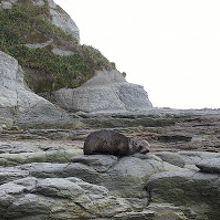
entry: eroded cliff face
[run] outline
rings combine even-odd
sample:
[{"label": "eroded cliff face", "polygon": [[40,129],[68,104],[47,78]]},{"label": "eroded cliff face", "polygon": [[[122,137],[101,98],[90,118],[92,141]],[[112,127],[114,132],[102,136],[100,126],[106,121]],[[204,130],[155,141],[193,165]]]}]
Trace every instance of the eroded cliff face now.
[{"label": "eroded cliff face", "polygon": [[113,65],[97,50],[90,46],[82,45],[79,44],[79,30],[75,23],[65,11],[64,11],[51,0],[19,0],[13,1],[5,0],[0,2],[0,50],[12,56],[17,59],[19,63],[25,71],[25,80],[31,89],[38,94],[48,96],[51,92],[63,87],[70,88],[78,87],[94,75],[96,70],[105,68],[112,69]]},{"label": "eroded cliff face", "polygon": [[33,6],[41,8],[42,7],[48,7],[48,13],[49,11],[51,17],[50,20],[52,23],[53,24],[60,28],[64,31],[71,34],[78,42],[80,40],[79,31],[79,30],[76,24],[75,23],[66,12],[59,7],[53,0],[32,0],[28,1],[22,0],[1,0],[0,3],[0,10],[7,9],[11,9],[21,3],[26,4],[32,3],[34,5]]},{"label": "eroded cliff face", "polygon": [[26,87],[25,86],[23,78],[24,78],[24,73],[21,67],[18,63],[17,60],[3,52],[0,51],[0,118],[7,119],[11,119],[15,121],[10,124],[11,127],[14,122],[25,124],[42,125],[46,126],[53,125],[60,125],[64,122],[70,120],[66,114],[60,111],[51,103],[45,99],[35,94]]},{"label": "eroded cliff face", "polygon": [[142,112],[153,107],[148,98],[147,93],[142,86],[137,85],[126,82],[123,74],[116,70],[114,63],[110,63],[99,51],[90,46],[80,45],[79,40],[79,29],[69,15],[51,0],[2,0],[0,3],[0,50],[8,54],[17,59],[24,71],[24,80],[33,92],[55,102],[67,111],[74,112],[80,111],[85,112],[97,112],[119,113],[128,112]]},{"label": "eroded cliff face", "polygon": [[116,70],[106,71],[108,70],[96,71],[96,75],[78,88],[72,89],[67,89],[63,88],[55,92],[55,98],[56,102],[60,104],[64,108],[70,111],[75,112],[79,111],[93,113],[120,113],[133,112],[140,113],[152,108],[152,105],[148,98],[148,94],[143,87],[135,84],[128,83],[122,75],[121,73]]}]

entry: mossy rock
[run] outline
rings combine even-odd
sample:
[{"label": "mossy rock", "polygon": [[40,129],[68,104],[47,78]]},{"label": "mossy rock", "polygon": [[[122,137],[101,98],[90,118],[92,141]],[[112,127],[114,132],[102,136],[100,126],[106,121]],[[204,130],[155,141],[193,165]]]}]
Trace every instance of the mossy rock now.
[{"label": "mossy rock", "polygon": [[[24,78],[29,87],[36,93],[41,95],[45,93],[50,94],[55,90],[62,88],[74,88],[79,86],[93,76],[96,70],[103,69],[103,68],[110,69],[114,66],[97,50],[90,46],[83,45],[79,45],[76,39],[70,34],[62,30],[51,22],[50,8],[47,3],[43,6],[34,6],[31,0],[18,0],[17,4],[11,9],[0,10],[0,49],[17,59],[20,65],[22,66],[26,73],[25,78]],[[53,53],[52,48],[64,48],[74,52],[74,54],[70,56],[61,56]],[[30,44],[43,43],[52,40],[50,44],[42,48],[31,49],[26,46],[26,44]]]}]

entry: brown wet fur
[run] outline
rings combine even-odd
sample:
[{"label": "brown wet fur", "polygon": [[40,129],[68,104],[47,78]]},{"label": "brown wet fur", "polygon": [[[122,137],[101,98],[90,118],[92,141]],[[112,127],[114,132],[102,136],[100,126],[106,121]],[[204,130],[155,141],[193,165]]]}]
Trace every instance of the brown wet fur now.
[{"label": "brown wet fur", "polygon": [[[139,149],[136,145],[131,149],[129,146],[130,142],[131,143],[129,138],[123,135],[113,131],[109,130],[100,130],[102,131],[97,131],[90,134],[86,139],[84,143],[84,149],[83,147],[84,153],[85,155],[102,154],[108,154],[118,156],[124,156],[139,152],[141,153],[140,148]],[[134,147],[135,148],[137,149],[135,151]]]}]

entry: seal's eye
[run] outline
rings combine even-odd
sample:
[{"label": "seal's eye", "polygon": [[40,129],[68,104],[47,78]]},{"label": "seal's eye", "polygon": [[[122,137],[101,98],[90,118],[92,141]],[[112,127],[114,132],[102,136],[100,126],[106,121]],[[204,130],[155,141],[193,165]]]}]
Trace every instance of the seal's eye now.
[{"label": "seal's eye", "polygon": [[143,148],[143,146],[141,145],[138,146],[138,151],[141,151]]}]

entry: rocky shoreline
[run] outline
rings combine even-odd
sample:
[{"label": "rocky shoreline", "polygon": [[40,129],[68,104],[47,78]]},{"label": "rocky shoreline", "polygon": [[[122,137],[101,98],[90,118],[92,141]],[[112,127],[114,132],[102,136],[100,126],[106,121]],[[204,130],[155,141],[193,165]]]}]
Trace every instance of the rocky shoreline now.
[{"label": "rocky shoreline", "polygon": [[[114,117],[118,126],[108,126],[108,129],[114,129],[130,137],[137,136],[145,138],[151,143],[151,153],[144,155],[137,154],[132,156],[119,158],[112,156],[104,155],[84,156],[82,151],[83,141],[90,132],[103,128],[109,118],[85,117],[80,119],[84,128],[72,129],[4,129],[0,135],[0,219],[24,220],[29,219],[140,219],[176,219],[180,220],[187,219],[219,219],[220,215],[219,209],[220,201],[220,146],[220,115],[193,115],[173,117],[161,116],[147,117],[140,116],[134,117]],[[135,120],[143,122],[142,126],[136,126]],[[126,123],[127,119],[134,126],[127,127]],[[91,126],[91,120],[98,122]],[[152,119],[150,124],[148,118]]]},{"label": "rocky shoreline", "polygon": [[[153,108],[146,92],[142,86],[128,83],[125,78],[126,73],[120,73],[112,63],[93,47],[80,44],[79,29],[69,15],[52,0],[0,0],[0,130],[0,220],[66,220],[95,219],[99,220],[112,219],[125,220],[129,219],[142,220],[220,220],[220,109],[198,109],[182,110],[166,108]],[[97,155],[87,156],[83,155],[83,142],[90,133],[102,129],[109,129],[117,131],[129,137],[142,137],[150,143],[150,153],[145,155],[139,154],[123,157],[117,157],[109,155]]]},{"label": "rocky shoreline", "polygon": [[83,156],[80,147],[74,147],[63,144],[53,145],[44,144],[38,145],[34,144],[30,145],[19,142],[1,142],[0,167],[0,219],[102,219],[197,219],[219,219],[219,199],[220,191],[219,166],[220,154],[194,151],[183,151],[174,153],[166,152],[151,153],[144,155],[137,154],[133,156],[118,158],[114,156],[103,155]]}]

